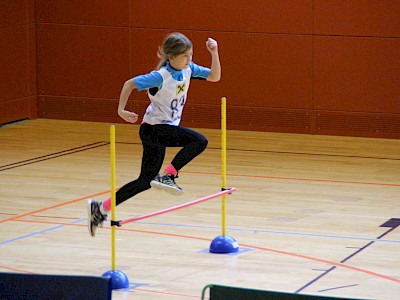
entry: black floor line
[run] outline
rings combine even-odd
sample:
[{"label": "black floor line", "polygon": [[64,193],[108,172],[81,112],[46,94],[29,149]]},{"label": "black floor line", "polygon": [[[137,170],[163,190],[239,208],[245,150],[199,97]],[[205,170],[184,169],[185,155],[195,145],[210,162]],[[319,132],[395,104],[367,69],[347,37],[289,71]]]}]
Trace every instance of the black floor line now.
[{"label": "black floor line", "polygon": [[33,164],[44,161],[76,153],[81,152],[92,149],[108,145],[110,143],[108,142],[97,142],[95,143],[94,143],[78,147],[50,154],[34,158],[5,165],[1,166],[0,167],[0,172],[3,171],[20,167]]}]

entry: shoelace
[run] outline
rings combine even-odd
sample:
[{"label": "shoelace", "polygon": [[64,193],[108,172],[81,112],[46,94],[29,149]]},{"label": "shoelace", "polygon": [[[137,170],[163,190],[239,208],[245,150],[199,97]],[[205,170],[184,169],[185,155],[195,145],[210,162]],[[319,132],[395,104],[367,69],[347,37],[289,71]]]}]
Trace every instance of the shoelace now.
[{"label": "shoelace", "polygon": [[97,225],[102,225],[103,222],[107,219],[107,215],[103,215],[100,211],[98,205],[95,209],[95,210],[93,214],[93,222]]},{"label": "shoelace", "polygon": [[171,184],[175,184],[174,177],[172,176],[166,175],[162,177],[162,181],[163,183],[171,185]]}]

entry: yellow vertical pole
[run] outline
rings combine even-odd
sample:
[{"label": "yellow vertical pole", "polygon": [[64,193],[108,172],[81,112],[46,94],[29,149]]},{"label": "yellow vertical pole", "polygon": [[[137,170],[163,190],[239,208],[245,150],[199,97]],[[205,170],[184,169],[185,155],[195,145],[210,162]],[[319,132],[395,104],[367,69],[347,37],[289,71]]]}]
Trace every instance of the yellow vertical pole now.
[{"label": "yellow vertical pole", "polygon": [[[222,180],[222,190],[226,189],[226,134],[226,97],[222,97],[221,100],[221,150],[222,166],[221,170]],[[222,197],[222,235],[226,235],[226,195],[225,193]]]},{"label": "yellow vertical pole", "polygon": [[[116,220],[116,203],[115,182],[115,171],[116,173],[115,166],[116,155],[115,146],[115,125],[111,125],[110,128],[110,150],[111,172],[111,221]],[[112,258],[112,270],[116,270],[116,230],[115,226],[111,226],[111,236]]]}]

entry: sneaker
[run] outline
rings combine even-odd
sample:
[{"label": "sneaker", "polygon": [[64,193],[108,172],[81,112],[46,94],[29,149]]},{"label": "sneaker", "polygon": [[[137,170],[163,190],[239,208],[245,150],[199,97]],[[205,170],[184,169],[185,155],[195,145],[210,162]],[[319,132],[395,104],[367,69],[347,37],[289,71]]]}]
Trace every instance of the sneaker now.
[{"label": "sneaker", "polygon": [[101,201],[97,201],[89,199],[88,202],[87,210],[88,214],[88,226],[89,232],[93,238],[95,236],[96,230],[98,226],[102,227],[103,226],[103,222],[107,219],[107,215],[102,214],[100,210]]},{"label": "sneaker", "polygon": [[158,189],[162,189],[174,195],[182,195],[184,192],[182,188],[178,186],[175,182],[175,178],[179,178],[176,176],[170,174],[162,175],[162,176],[158,174],[151,182],[151,186],[154,188]]}]

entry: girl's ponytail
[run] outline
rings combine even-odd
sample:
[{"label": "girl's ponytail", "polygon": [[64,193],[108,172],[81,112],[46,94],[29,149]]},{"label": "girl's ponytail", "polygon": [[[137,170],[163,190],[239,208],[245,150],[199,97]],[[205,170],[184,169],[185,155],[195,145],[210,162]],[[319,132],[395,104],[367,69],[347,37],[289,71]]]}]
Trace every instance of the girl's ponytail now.
[{"label": "girl's ponytail", "polygon": [[156,70],[158,70],[162,67],[166,65],[168,61],[168,58],[165,54],[161,46],[160,46],[157,52],[157,56],[160,60],[156,68]]}]

